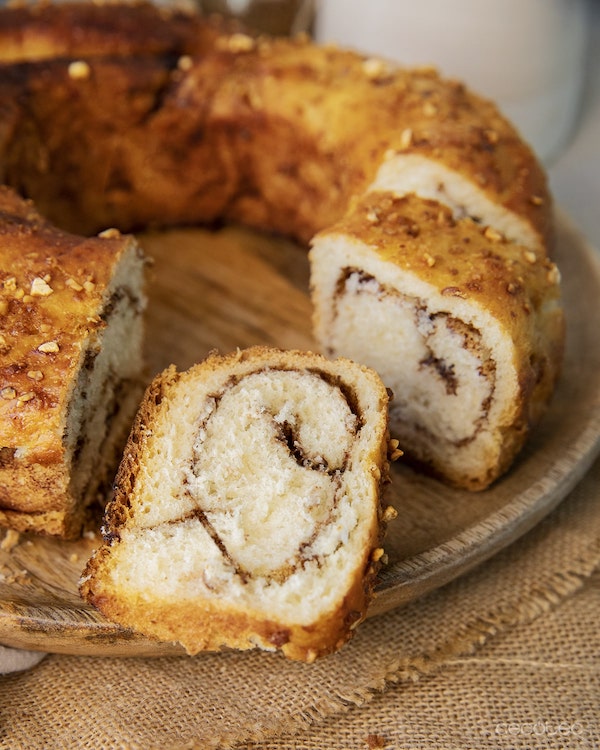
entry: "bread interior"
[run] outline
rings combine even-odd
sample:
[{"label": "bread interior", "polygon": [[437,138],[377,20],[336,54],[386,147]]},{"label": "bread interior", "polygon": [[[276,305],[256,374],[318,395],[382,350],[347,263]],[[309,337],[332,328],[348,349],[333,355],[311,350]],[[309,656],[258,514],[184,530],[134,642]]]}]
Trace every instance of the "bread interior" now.
[{"label": "bread interior", "polygon": [[66,424],[65,441],[67,458],[71,466],[70,494],[79,504],[88,505],[93,502],[99,487],[112,479],[118,463],[118,451],[122,449],[133,420],[133,414],[141,396],[140,377],[142,366],[143,311],[145,304],[143,289],[144,260],[133,239],[118,263],[110,283],[105,292],[103,308],[100,312],[101,325],[92,331],[81,347],[80,365],[77,379],[70,395]]},{"label": "bread interior", "polygon": [[463,483],[468,476],[479,477],[482,464],[496,465],[500,445],[499,436],[503,427],[514,418],[515,395],[518,391],[512,343],[503,334],[497,321],[484,309],[459,297],[448,296],[410,271],[385,262],[372,253],[369,246],[345,235],[329,235],[316,241],[310,250],[316,307],[316,334],[329,356],[345,356],[368,365],[377,371],[394,395],[390,408],[391,432],[413,456],[426,463],[443,466],[445,474]]},{"label": "bread interior", "polygon": [[507,209],[499,203],[490,199],[476,184],[456,171],[433,159],[414,154],[392,153],[381,165],[369,190],[373,192],[379,191],[388,192],[398,196],[413,194],[422,198],[436,201],[452,209],[453,214],[456,219],[467,217],[485,226],[493,227],[508,239],[533,250],[540,249],[540,237],[532,228],[531,224]]},{"label": "bread interior", "polygon": [[338,606],[353,578],[366,567],[378,521],[378,479],[370,470],[382,440],[380,395],[371,394],[368,388],[344,385],[328,373],[310,369],[263,368],[228,378],[217,372],[207,379],[184,373],[153,422],[131,502],[131,519],[119,532],[120,542],[111,549],[112,573],[117,589],[134,597],[180,602],[207,598],[284,622],[308,624]]}]

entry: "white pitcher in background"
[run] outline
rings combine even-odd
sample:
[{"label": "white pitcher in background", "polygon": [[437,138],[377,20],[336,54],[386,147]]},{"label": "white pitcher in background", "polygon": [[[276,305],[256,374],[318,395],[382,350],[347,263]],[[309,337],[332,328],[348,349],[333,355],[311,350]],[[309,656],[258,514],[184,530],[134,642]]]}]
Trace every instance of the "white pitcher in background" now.
[{"label": "white pitcher in background", "polygon": [[588,0],[318,0],[314,34],[319,42],[333,42],[390,59],[405,65],[433,64],[446,76],[462,79],[475,91],[496,101],[507,116],[513,121],[546,164],[555,158],[567,141],[577,117],[584,80]]}]

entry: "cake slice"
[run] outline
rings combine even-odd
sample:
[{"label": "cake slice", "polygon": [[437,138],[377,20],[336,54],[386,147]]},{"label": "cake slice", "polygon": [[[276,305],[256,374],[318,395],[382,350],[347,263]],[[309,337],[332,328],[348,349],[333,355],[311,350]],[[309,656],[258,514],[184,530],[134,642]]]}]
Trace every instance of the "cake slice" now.
[{"label": "cake slice", "polygon": [[315,238],[310,254],[315,334],[326,356],[346,356],[375,368],[394,395],[390,411],[390,427],[407,455],[456,488],[483,490],[510,466],[531,428],[543,413],[552,393],[560,369],[564,331],[558,271],[541,251],[509,240],[494,227],[479,224],[469,217],[456,218],[451,207],[410,193],[400,198],[389,192],[373,191],[362,198],[344,219]]},{"label": "cake slice", "polygon": [[88,563],[81,582],[81,595],[111,620],[158,639],[181,643],[190,654],[223,648],[280,650],[291,659],[311,661],[340,647],[365,615],[378,565],[383,528],[392,511],[381,512],[380,489],[387,476],[387,392],[375,372],[345,360],[331,362],[316,354],[257,347],[222,357],[216,354],[182,374],[171,367],[155,379],[146,392],[119,469],[114,496],[107,508],[103,544]]},{"label": "cake slice", "polygon": [[[515,211],[512,205],[516,199],[498,200],[498,196],[492,196],[479,184],[469,174],[430,156],[411,152],[407,147],[406,151],[390,149],[385,155],[374,180],[367,190],[374,192],[388,192],[398,197],[413,195],[441,203],[450,208],[455,219],[469,218],[485,227],[493,227],[507,239],[537,252],[542,251],[551,243],[552,230],[546,226],[537,209],[551,200],[541,181],[536,186],[540,193],[530,195],[529,205],[520,203]],[[514,193],[519,193],[518,186],[513,184]],[[551,214],[551,208],[543,214]]]},{"label": "cake slice", "polygon": [[145,259],[135,240],[111,229],[89,240],[54,229],[31,205],[6,188],[0,188],[0,524],[21,531],[42,532],[67,538],[79,535],[99,491],[112,479],[141,395],[143,284]]}]

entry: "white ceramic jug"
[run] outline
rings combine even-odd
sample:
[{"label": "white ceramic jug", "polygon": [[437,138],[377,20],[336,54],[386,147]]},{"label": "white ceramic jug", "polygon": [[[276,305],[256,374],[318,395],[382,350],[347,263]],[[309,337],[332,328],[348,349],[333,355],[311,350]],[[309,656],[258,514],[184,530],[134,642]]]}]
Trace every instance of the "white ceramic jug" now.
[{"label": "white ceramic jug", "polygon": [[319,0],[315,25],[315,35],[318,41],[337,43],[391,59],[406,65],[434,64],[446,76],[459,78],[481,94],[496,101],[546,163],[552,162],[566,142],[577,118],[584,77],[588,0]]}]

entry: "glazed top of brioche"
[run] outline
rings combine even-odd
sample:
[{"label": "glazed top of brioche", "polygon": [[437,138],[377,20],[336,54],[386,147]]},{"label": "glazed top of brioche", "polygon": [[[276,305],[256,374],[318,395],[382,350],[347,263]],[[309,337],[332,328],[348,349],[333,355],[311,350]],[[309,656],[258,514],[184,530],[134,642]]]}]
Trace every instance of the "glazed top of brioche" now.
[{"label": "glazed top of brioche", "polygon": [[[50,85],[64,90],[64,100],[76,106],[80,98],[99,96],[116,80],[113,101],[124,128],[143,141],[139,148],[153,158],[158,144],[185,152],[202,140],[212,156],[210,181],[190,172],[188,181],[175,181],[181,202],[193,205],[165,222],[228,218],[283,232],[304,241],[345,214],[351,197],[365,192],[387,155],[395,152],[418,154],[438,161],[467,177],[490,197],[528,221],[544,245],[551,237],[551,202],[544,173],[532,153],[493,104],[472,93],[460,83],[444,80],[433,70],[402,70],[385,62],[331,46],[317,46],[304,39],[268,39],[227,31],[211,20],[145,5],[77,4],[9,9],[0,12],[0,44],[4,60],[0,89],[0,106],[10,109],[9,101],[38,84],[40,101]],[[161,224],[161,215],[148,197],[154,215],[126,211],[96,218],[101,222],[116,217],[122,230],[153,221]],[[7,152],[27,117],[17,109],[5,115],[4,133],[0,133]],[[121,96],[144,90],[148,96],[138,95],[124,115]],[[11,154],[0,159],[0,179],[11,175]],[[95,124],[84,119],[98,116],[93,107],[83,112],[79,132]],[[129,174],[140,166],[121,154],[120,170]],[[51,167],[53,138],[45,135]],[[198,204],[200,189],[207,195]],[[186,125],[180,125],[184,108]],[[146,180],[152,182],[151,165]],[[84,68],[70,65],[84,61]]]},{"label": "glazed top of brioche", "polygon": [[[375,250],[378,256],[385,260],[390,260],[408,270],[413,269],[416,275],[439,290],[443,295],[477,302],[516,335],[516,329],[526,323],[528,318],[553,299],[558,305],[560,276],[557,266],[545,256],[527,247],[509,241],[500,233],[490,227],[481,226],[468,218],[455,219],[450,209],[434,201],[418,199],[413,195],[394,197],[386,193],[370,192],[360,200],[349,215],[323,233],[327,235],[346,234],[356,238]],[[439,231],[455,229],[460,231]]]},{"label": "glazed top of brioche", "polygon": [[[184,53],[202,48],[217,36],[219,31],[234,25],[213,19],[207,23],[199,23],[199,17],[175,8],[167,9],[148,3],[120,3],[115,14],[116,3],[80,2],[73,9],[69,4],[43,2],[35,4],[14,3],[0,14],[0,62],[14,62],[78,56]],[[73,32],[75,23],[78,31]]]},{"label": "glazed top of brioche", "polygon": [[65,385],[76,371],[87,334],[105,325],[100,316],[104,296],[116,262],[130,239],[108,230],[102,238],[82,239],[55,229],[38,214],[29,202],[20,199],[7,189],[0,187],[0,314],[2,318],[0,337],[0,383],[7,384],[0,392],[0,445],[13,446],[15,433],[29,454],[21,458],[42,462],[57,460],[56,451],[64,449],[57,441],[66,406]]}]

